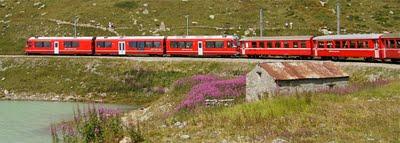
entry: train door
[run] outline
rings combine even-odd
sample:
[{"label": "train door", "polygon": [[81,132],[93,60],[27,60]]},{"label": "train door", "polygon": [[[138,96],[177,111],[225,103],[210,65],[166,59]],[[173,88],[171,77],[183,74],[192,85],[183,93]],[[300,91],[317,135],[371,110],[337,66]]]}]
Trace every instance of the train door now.
[{"label": "train door", "polygon": [[377,59],[381,57],[378,55],[380,55],[379,52],[379,45],[377,40],[375,40],[374,43],[374,58]]},{"label": "train door", "polygon": [[53,45],[54,50],[54,54],[59,54],[59,42],[57,41],[55,41]]},{"label": "train door", "polygon": [[199,56],[203,56],[203,42],[202,41],[198,41],[198,54]]},{"label": "train door", "polygon": [[125,43],[124,41],[120,41],[119,43],[118,41],[118,51],[119,55],[125,55],[126,54]]}]

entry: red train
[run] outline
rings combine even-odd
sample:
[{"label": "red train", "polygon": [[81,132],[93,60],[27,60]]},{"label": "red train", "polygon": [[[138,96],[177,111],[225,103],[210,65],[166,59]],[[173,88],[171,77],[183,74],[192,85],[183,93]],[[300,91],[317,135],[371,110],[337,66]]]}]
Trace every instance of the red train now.
[{"label": "red train", "polygon": [[369,61],[379,60],[384,61],[388,60],[395,61],[400,61],[400,33],[398,34],[361,34],[345,35],[309,36],[288,36],[266,37],[247,37],[240,39],[234,36],[142,36],[120,37],[32,37],[28,39],[25,50],[25,54],[84,55],[129,55],[133,56],[138,55],[163,56],[205,56],[212,57],[216,56],[237,57],[295,57],[305,59],[319,58],[337,60],[351,58],[363,58]]}]

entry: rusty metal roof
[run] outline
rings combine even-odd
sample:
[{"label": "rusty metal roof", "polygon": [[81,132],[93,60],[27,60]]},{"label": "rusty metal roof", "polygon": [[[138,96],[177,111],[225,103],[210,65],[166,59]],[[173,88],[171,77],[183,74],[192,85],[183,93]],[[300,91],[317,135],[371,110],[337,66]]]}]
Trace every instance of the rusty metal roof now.
[{"label": "rusty metal roof", "polygon": [[259,66],[268,72],[270,76],[271,76],[276,80],[293,80],[310,79],[333,78],[338,78],[349,77],[349,75],[345,73],[338,67],[333,63],[331,62],[283,62],[281,63],[260,63]]}]

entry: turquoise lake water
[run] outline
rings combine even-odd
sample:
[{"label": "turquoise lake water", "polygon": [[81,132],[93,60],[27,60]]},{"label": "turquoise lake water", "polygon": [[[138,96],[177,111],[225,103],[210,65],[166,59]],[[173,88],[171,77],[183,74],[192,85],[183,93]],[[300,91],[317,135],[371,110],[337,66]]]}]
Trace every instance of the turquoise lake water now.
[{"label": "turquoise lake water", "polygon": [[[90,104],[80,103],[58,102],[49,102],[27,101],[0,101],[0,143],[50,143],[51,141],[50,131],[49,128],[51,123],[59,122],[65,120],[69,120],[73,118],[73,111],[78,107],[83,108],[87,108]],[[118,105],[112,105],[102,104],[101,106],[108,108],[119,109],[133,109],[133,107]],[[99,106],[98,104],[95,106]]]}]

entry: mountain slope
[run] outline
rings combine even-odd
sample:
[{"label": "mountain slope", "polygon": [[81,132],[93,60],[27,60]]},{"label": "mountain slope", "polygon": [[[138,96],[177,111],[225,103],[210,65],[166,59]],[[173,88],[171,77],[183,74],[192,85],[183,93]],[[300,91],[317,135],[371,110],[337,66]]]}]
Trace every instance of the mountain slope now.
[{"label": "mountain slope", "polygon": [[[73,36],[73,20],[77,17],[79,18],[77,31],[79,36],[104,35],[110,36],[115,35],[181,35],[186,33],[186,20],[185,15],[189,15],[190,27],[190,34],[196,35],[223,34],[253,35],[258,33],[259,9],[264,8],[265,35],[323,35],[322,28],[326,32],[336,30],[335,0],[326,0],[322,2],[318,0],[244,0],[145,0],[117,0],[113,1],[105,0],[40,0],[31,0],[27,1],[17,0],[0,0],[0,54],[22,54],[25,41],[27,37],[36,35],[45,36]],[[360,0],[340,0],[342,8],[342,27],[345,33],[380,33],[385,31],[392,32],[399,32],[400,26],[400,4],[398,0],[384,0],[380,1]],[[106,29],[109,22],[114,23],[115,31]],[[285,23],[293,22],[293,29],[286,28]]]}]

